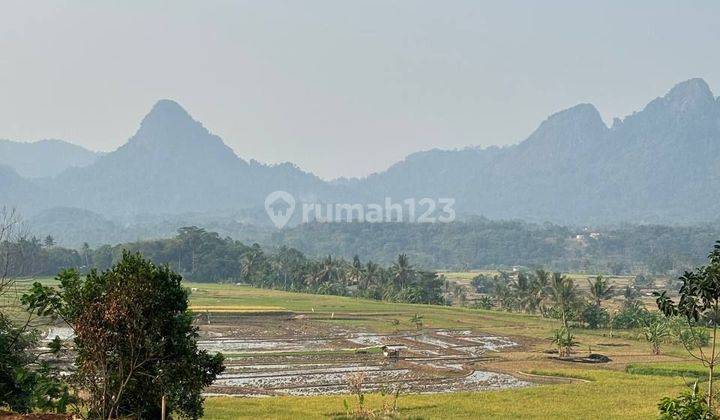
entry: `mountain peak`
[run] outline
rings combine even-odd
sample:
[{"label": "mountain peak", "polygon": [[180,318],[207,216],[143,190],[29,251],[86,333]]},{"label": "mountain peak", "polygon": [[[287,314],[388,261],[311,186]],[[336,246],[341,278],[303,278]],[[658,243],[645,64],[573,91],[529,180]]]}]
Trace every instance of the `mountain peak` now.
[{"label": "mountain peak", "polygon": [[175,101],[167,99],[162,99],[155,103],[155,104],[150,111],[144,118],[142,122],[142,126],[160,124],[164,125],[169,124],[187,123],[191,122],[197,124],[197,123],[183,107]]},{"label": "mountain peak", "polygon": [[551,132],[556,132],[557,130],[579,132],[590,130],[594,132],[607,130],[607,128],[602,119],[600,114],[593,104],[586,103],[582,103],[558,112],[552,115],[545,120],[536,131],[536,134]]},{"label": "mountain peak", "polygon": [[223,143],[220,139],[212,135],[201,123],[197,121],[180,105],[175,101],[164,99],[157,102],[143,119],[137,132],[130,142],[144,144],[145,146],[154,145],[151,147],[168,147],[172,149],[179,147],[187,147],[192,144],[199,145],[206,144],[208,141],[212,143]]},{"label": "mountain peak", "polygon": [[694,78],[677,84],[664,96],[664,100],[673,107],[674,110],[683,111],[695,105],[709,104],[715,101],[714,96],[707,83],[702,78]]},{"label": "mountain peak", "polygon": [[538,147],[549,154],[548,150],[563,150],[568,151],[581,145],[589,145],[596,144],[606,133],[608,129],[594,105],[586,103],[582,103],[558,112],[549,117],[531,134],[529,138],[519,145],[521,149],[532,150],[536,153]]}]

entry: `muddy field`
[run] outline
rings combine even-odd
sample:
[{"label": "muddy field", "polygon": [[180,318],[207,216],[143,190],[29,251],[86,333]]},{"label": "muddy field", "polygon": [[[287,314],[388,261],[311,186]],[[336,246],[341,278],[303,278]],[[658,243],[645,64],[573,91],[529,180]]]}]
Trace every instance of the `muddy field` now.
[{"label": "muddy field", "polygon": [[225,317],[222,322],[209,325],[200,322],[201,338],[199,346],[211,352],[223,352],[226,357],[226,370],[207,391],[208,395],[260,396],[336,394],[348,392],[348,376],[362,372],[365,377],[364,386],[366,390],[394,389],[401,385],[403,392],[425,393],[499,389],[526,386],[531,384],[506,374],[482,370],[483,362],[498,356],[501,351],[519,346],[508,338],[479,334],[466,330],[427,329],[383,334],[350,331],[342,328],[289,317],[265,316]]},{"label": "muddy field", "polygon": [[[213,353],[220,352],[225,355],[226,371],[205,391],[207,395],[253,396],[338,394],[348,392],[348,375],[362,373],[365,377],[363,388],[367,391],[394,390],[399,387],[403,392],[426,393],[488,390],[528,386],[532,384],[507,374],[483,370],[484,363],[497,357],[505,350],[518,348],[518,344],[508,338],[476,333],[470,330],[426,329],[382,334],[370,332],[360,332],[321,322],[284,315],[225,315],[208,324],[205,318],[199,317],[197,321],[200,332],[199,347]],[[45,333],[45,343],[57,335],[65,341],[73,338],[69,328],[54,327]],[[63,359],[54,361],[69,368],[71,360],[69,353]]]}]

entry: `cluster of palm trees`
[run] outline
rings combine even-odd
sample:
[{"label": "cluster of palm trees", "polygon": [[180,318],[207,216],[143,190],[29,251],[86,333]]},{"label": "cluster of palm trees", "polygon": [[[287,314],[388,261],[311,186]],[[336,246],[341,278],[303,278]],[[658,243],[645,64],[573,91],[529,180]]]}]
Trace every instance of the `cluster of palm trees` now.
[{"label": "cluster of palm trees", "polygon": [[563,326],[567,327],[570,318],[579,314],[588,304],[597,308],[602,308],[602,303],[615,295],[615,288],[603,276],[598,276],[593,279],[588,279],[589,289],[586,296],[582,294],[572,278],[559,272],[551,273],[542,269],[531,272],[520,272],[515,277],[507,273],[501,273],[493,278],[488,293],[499,307],[505,310],[529,313],[539,313],[544,316],[552,316],[561,319]]},{"label": "cluster of palm trees", "polygon": [[419,270],[412,266],[406,254],[400,254],[395,262],[389,267],[383,267],[371,261],[363,264],[357,256],[350,261],[330,256],[317,260],[307,258],[300,252],[292,248],[282,247],[273,255],[266,255],[259,246],[254,246],[243,255],[241,261],[241,280],[258,287],[326,294],[363,297],[372,299],[414,303],[443,303],[442,280],[436,273]]}]

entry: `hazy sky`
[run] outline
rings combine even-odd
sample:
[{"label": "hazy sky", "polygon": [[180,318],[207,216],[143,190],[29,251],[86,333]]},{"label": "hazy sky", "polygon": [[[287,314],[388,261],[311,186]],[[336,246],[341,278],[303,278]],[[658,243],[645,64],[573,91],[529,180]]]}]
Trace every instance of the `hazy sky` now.
[{"label": "hazy sky", "polygon": [[269,162],[290,161],[325,178],[366,175],[383,169],[416,150],[511,144],[524,139],[547,115],[581,102],[595,103],[607,122],[639,109],[683,79],[702,77],[720,94],[720,2],[716,1],[402,1],[151,1],[121,2],[0,0],[0,137],[24,141],[58,137],[97,150],[113,150],[132,136],[142,117],[159,98],[175,99],[244,158]]}]

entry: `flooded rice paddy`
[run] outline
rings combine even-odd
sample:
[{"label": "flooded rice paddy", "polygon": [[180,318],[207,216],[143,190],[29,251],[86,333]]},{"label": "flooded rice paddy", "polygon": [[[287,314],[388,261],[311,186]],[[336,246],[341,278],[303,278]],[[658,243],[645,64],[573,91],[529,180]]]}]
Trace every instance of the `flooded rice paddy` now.
[{"label": "flooded rice paddy", "polygon": [[[242,328],[215,326],[210,329],[202,328],[199,346],[211,352],[223,352],[226,356],[226,370],[207,391],[209,395],[257,396],[339,394],[348,392],[348,376],[362,372],[365,378],[363,388],[367,391],[402,387],[403,392],[426,393],[489,390],[527,386],[531,384],[507,374],[482,370],[482,362],[504,350],[518,345],[508,338],[476,334],[468,330],[427,330],[382,334],[367,332],[334,331],[325,335],[312,335],[306,331],[299,337],[289,332],[281,337],[245,336]],[[389,356],[383,353],[383,346],[399,350],[399,354]]]},{"label": "flooded rice paddy", "polygon": [[[528,386],[532,384],[507,374],[483,370],[484,361],[499,356],[502,351],[519,346],[509,338],[479,334],[469,330],[428,329],[383,334],[370,332],[355,332],[336,327],[328,327],[276,317],[244,316],[232,322],[200,326],[198,347],[212,353],[222,352],[225,356],[226,371],[206,390],[206,395],[252,396],[256,397],[282,395],[315,395],[348,393],[348,376],[360,373],[364,374],[363,390],[368,391],[401,388],[403,393],[428,393],[491,390]],[[72,339],[72,332],[69,328],[54,327],[45,334],[45,342],[57,336],[65,340]],[[388,349],[399,350],[398,354],[383,354]]]}]

